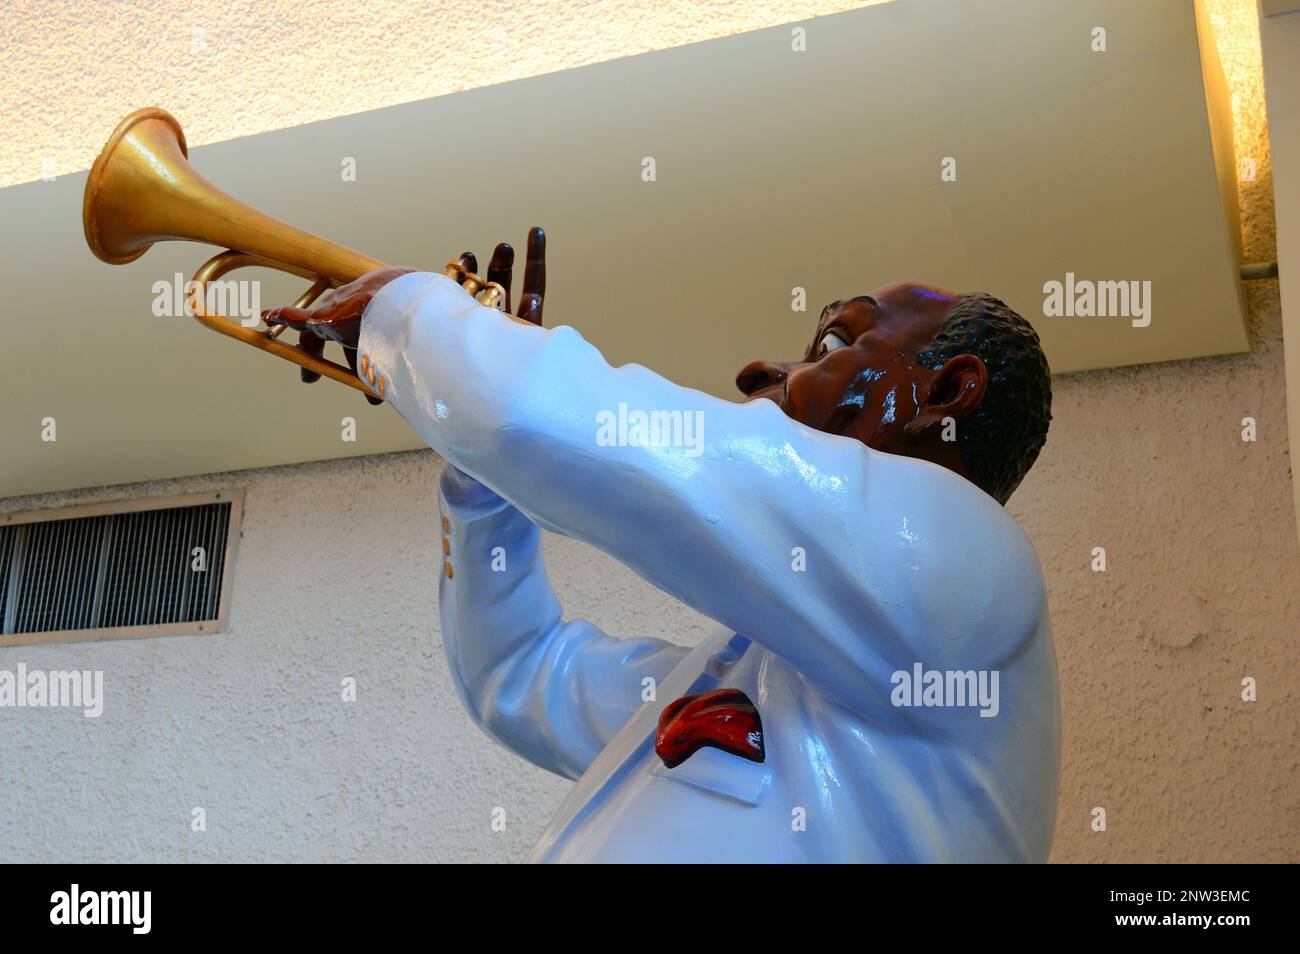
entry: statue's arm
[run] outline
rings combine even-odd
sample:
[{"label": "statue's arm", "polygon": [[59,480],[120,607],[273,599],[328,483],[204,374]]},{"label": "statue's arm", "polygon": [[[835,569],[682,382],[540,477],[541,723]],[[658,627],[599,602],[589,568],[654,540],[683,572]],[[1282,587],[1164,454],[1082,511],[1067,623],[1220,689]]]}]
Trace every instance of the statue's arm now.
[{"label": "statue's arm", "polygon": [[501,744],[545,769],[576,779],[643,702],[647,685],[656,686],[688,650],[653,638],[617,639],[582,620],[565,620],[544,568],[539,529],[527,517],[480,483],[448,465],[440,478],[440,505],[446,543],[439,592],[441,628],[450,671],[463,704],[476,722]]},{"label": "statue's arm", "polygon": [[[412,273],[383,288],[366,312],[360,343],[363,354],[389,381],[388,398],[415,430],[441,455],[497,492],[535,523],[595,545],[678,599],[784,657],[806,677],[855,708],[889,713],[890,674],[920,662],[928,669],[988,669],[1018,651],[1037,629],[1046,603],[1036,556],[1016,523],[998,504],[965,479],[928,462],[871,451],[856,441],[820,433],[787,418],[773,402],[732,403],[677,385],[638,365],[614,368],[571,327],[544,329],[520,323],[478,305],[448,278]],[[704,430],[672,446],[639,444],[617,426],[621,404],[630,412],[679,412]],[[614,416],[615,433],[601,429]]]}]

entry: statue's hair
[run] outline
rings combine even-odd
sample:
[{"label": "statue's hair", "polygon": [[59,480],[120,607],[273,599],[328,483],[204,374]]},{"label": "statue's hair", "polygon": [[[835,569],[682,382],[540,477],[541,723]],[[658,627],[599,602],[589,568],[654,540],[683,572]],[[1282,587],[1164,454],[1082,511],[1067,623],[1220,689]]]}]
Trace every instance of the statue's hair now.
[{"label": "statue's hair", "polygon": [[972,354],[983,360],[989,374],[986,392],[980,406],[956,427],[963,463],[974,482],[1001,503],[1005,503],[1035,461],[1046,439],[1051,417],[1051,374],[1037,333],[1029,323],[1000,300],[979,292],[962,295],[932,342],[918,353],[918,362],[935,371],[956,355]]}]

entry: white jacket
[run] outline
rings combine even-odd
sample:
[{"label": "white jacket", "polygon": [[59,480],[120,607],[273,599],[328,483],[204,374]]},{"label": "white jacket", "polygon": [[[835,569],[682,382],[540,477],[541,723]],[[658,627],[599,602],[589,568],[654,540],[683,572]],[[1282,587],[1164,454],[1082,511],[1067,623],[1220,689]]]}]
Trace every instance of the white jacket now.
[{"label": "white jacket", "polygon": [[[434,450],[478,482],[447,468],[440,489],[449,552],[440,590],[442,629],[451,670],[468,711],[495,739],[539,765],[579,780],[531,856],[548,861],[1044,861],[1050,848],[1057,793],[1060,730],[1057,678],[1041,572],[1030,542],[1003,508],[967,480],[929,462],[875,452],[853,439],[821,433],[790,419],[772,402],[732,403],[675,384],[639,365],[612,368],[573,328],[538,329],[481,306],[449,278],[415,272],[382,288],[364,315],[359,352],[395,408]],[[692,652],[655,639],[618,640],[581,621],[564,621],[540,559],[538,526],[585,541],[618,559],[656,586],[720,623],[722,630]],[[652,748],[658,713],[679,696],[722,686],[742,689],[758,707],[767,755],[761,765],[707,747],[669,771]],[[637,412],[682,412],[704,429],[696,443],[618,427]],[[996,703],[957,705],[959,689],[996,689]]]}]

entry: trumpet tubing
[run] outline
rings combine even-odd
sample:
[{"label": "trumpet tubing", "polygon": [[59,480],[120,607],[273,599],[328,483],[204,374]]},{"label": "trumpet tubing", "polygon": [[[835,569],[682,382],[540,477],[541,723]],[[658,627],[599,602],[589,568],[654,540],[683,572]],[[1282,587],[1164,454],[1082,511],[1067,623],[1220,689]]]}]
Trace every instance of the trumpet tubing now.
[{"label": "trumpet tubing", "polygon": [[[279,331],[253,329],[206,310],[204,293],[208,285],[229,272],[245,266],[269,267],[294,274],[314,283],[293,304],[305,308],[327,289],[348,283],[386,263],[287,224],[231,197],[199,174],[189,162],[185,135],[176,119],[158,107],[133,112],[118,125],[91,168],[83,200],[83,227],[88,247],[101,260],[118,266],[140,258],[155,242],[176,240],[206,243],[227,249],[204,263],[194,275],[195,289],[189,303],[197,319],[212,329],[369,394],[369,388],[347,367],[311,354],[278,340]],[[444,272],[463,282],[485,304],[501,307],[505,290],[465,272],[453,261]]]}]

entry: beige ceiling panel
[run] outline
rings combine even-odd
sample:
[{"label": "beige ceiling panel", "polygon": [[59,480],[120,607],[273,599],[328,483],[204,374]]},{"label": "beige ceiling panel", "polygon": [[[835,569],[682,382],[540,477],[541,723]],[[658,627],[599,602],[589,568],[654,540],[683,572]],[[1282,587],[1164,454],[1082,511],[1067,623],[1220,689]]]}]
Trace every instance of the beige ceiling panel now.
[{"label": "beige ceiling panel", "polygon": [[[435,269],[465,247],[486,255],[497,240],[521,245],[528,225],[543,224],[551,237],[547,322],[575,325],[615,363],[638,361],[692,386],[727,395],[737,367],[753,357],[789,357],[801,351],[821,304],[908,278],[1001,296],[1037,325],[1057,372],[1239,351],[1247,346],[1238,285],[1230,134],[1211,136],[1210,114],[1223,94],[1216,61],[1202,61],[1191,0],[902,1],[806,22],[806,51],[792,50],[792,27],[780,27],[194,149],[190,159],[203,174],[251,205],[382,259]],[[416,444],[397,416],[330,382],[301,387],[295,368],[180,319],[152,317],[153,282],[191,271],[207,254],[200,246],[161,244],[133,265],[113,269],[94,260],[84,246],[79,222],[83,174],[0,191],[6,347],[0,354],[0,493],[6,495],[396,450]],[[1044,282],[1078,280],[1151,282],[1150,319],[1044,317]],[[276,278],[261,289],[266,305],[294,295],[300,285]],[[808,312],[790,310],[794,287],[807,289]],[[956,159],[957,181],[941,181],[943,157]],[[342,441],[343,417],[357,418],[356,441]],[[44,418],[56,419],[57,441],[41,440]],[[1105,28],[1106,52],[1093,52],[1096,27]],[[645,158],[655,159],[655,182],[642,181]],[[121,117],[104,116],[104,137]],[[356,182],[340,173],[354,159]]]}]

